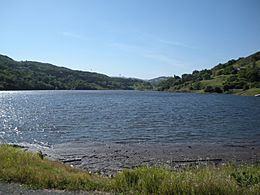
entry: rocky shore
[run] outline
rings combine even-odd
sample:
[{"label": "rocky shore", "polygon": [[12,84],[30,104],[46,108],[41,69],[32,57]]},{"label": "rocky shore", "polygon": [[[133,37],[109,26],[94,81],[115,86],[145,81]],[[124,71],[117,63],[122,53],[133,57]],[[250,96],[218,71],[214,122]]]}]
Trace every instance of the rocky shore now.
[{"label": "rocky shore", "polygon": [[233,163],[237,164],[246,163],[255,163],[260,161],[260,145],[248,144],[232,144],[228,145],[218,144],[115,144],[93,143],[67,143],[65,144],[57,144],[50,148],[35,146],[25,147],[26,150],[33,151],[41,151],[43,155],[46,158],[59,161],[71,166],[89,171],[89,172],[98,173],[104,175],[111,176],[124,169],[131,168],[142,165],[156,165],[165,166],[174,169],[190,166],[212,164],[216,165],[228,163]]}]

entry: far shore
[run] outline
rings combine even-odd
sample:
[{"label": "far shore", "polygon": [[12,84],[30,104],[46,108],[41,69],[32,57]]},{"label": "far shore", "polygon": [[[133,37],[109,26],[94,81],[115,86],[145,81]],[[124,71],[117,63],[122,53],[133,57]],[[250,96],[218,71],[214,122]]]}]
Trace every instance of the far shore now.
[{"label": "far shore", "polygon": [[260,88],[253,88],[246,90],[238,89],[227,92],[218,93],[214,92],[206,92],[203,90],[175,90],[171,91],[171,90],[162,91],[154,89],[155,90],[147,89],[82,89],[84,90],[80,89],[0,89],[0,93],[7,92],[21,92],[40,91],[141,91],[156,92],[175,93],[184,93],[203,94],[218,94],[231,95],[244,96],[248,96],[259,97],[260,95]]}]

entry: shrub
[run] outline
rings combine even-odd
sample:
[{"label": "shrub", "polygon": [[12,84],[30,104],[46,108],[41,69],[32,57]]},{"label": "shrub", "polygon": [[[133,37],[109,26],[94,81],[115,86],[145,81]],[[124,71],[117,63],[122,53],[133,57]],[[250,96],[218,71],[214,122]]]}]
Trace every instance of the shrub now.
[{"label": "shrub", "polygon": [[206,86],[204,89],[204,92],[211,93],[221,93],[224,91],[219,87]]}]

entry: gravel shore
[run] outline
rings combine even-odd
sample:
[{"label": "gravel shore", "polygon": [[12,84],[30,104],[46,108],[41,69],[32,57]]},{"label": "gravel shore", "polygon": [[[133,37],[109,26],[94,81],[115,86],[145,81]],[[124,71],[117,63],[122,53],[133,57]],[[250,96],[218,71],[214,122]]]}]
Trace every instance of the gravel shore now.
[{"label": "gravel shore", "polygon": [[232,144],[228,145],[218,144],[114,144],[92,143],[67,143],[65,144],[61,144],[55,145],[51,148],[36,148],[31,147],[27,150],[37,151],[35,150],[41,150],[44,155],[49,159],[56,160],[75,167],[108,176],[113,175],[119,171],[141,165],[156,165],[165,166],[173,169],[193,165],[215,164],[214,165],[229,163],[233,163],[237,164],[246,163],[254,163],[260,161],[260,145],[248,144]]},{"label": "gravel shore", "polygon": [[[201,166],[211,164],[217,165],[221,164],[230,163],[240,164],[247,163],[253,163],[260,162],[260,145],[248,144],[232,144],[228,145],[218,144],[114,144],[92,143],[67,143],[65,144],[57,144],[50,148],[48,147],[42,147],[37,145],[23,146],[24,149],[28,151],[37,152],[41,151],[45,158],[62,162],[65,164],[91,172],[109,176],[111,176],[124,169],[132,168],[136,166],[145,165],[154,165],[165,166],[172,169],[177,169],[184,168],[188,166]],[[108,194],[110,193],[96,192],[70,192],[54,190],[29,190],[18,184],[12,184],[0,183],[0,195],[5,194],[40,194],[44,195],[55,194]]]}]

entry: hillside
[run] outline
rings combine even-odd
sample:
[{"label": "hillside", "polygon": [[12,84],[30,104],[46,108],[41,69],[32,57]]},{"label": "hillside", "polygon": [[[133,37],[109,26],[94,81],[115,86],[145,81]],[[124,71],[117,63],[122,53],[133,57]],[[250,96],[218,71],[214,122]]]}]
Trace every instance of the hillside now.
[{"label": "hillside", "polygon": [[154,79],[149,79],[148,82],[149,82],[154,85],[155,85],[161,82],[162,81],[169,79],[171,77],[162,76],[161,77],[153,78]]},{"label": "hillside", "polygon": [[0,90],[38,90],[69,89],[83,89],[81,90],[95,89],[147,89],[151,88],[151,84],[147,82],[138,79],[116,78],[109,77],[105,75],[91,72],[72,70],[67,68],[61,67],[56,66],[51,64],[29,61],[23,61],[19,62],[12,59],[4,55],[0,55]]},{"label": "hillside", "polygon": [[244,95],[251,95],[260,94],[260,52],[259,52],[244,58],[239,58],[236,60],[233,59],[223,64],[219,64],[208,71],[207,69],[201,71],[195,70],[190,74],[183,74],[181,77],[177,76],[172,77],[166,80],[162,81],[156,86],[157,90],[162,91],[190,92],[194,92],[223,93],[228,93]]}]

